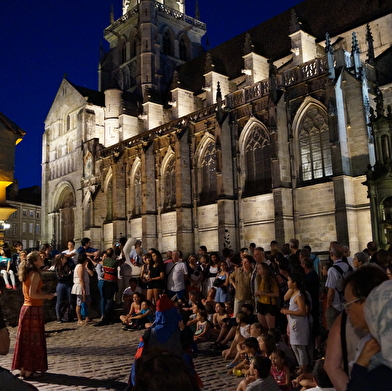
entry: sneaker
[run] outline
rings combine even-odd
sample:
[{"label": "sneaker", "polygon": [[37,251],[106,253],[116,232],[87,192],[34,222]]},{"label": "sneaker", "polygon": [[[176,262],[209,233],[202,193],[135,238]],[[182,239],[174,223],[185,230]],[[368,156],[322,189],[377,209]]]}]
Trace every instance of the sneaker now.
[{"label": "sneaker", "polygon": [[10,284],[6,284],[6,288],[8,289],[12,289],[12,286]]},{"label": "sneaker", "polygon": [[12,287],[13,290],[17,290],[17,288],[15,285],[13,286]]},{"label": "sneaker", "polygon": [[233,369],[237,364],[233,362],[230,363],[225,366],[230,369]]}]

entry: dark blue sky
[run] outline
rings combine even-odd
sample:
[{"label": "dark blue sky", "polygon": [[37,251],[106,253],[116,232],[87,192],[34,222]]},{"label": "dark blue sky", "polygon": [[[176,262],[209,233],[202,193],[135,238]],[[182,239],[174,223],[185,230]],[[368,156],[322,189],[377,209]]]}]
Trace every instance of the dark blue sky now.
[{"label": "dark blue sky", "polygon": [[[1,48],[0,55],[0,110],[26,132],[24,139],[16,148],[15,173],[20,188],[41,185],[41,140],[44,129],[44,121],[64,74],[75,84],[97,90],[97,72],[100,42],[103,38],[103,30],[108,26],[111,4],[114,6],[115,20],[121,16],[122,0],[33,0],[1,0],[0,5],[1,20],[0,25]],[[239,34],[300,2],[299,0],[281,0],[274,2],[259,0],[199,0],[200,19],[206,23],[211,48]],[[195,15],[195,0],[186,0],[186,13],[191,16]]]}]

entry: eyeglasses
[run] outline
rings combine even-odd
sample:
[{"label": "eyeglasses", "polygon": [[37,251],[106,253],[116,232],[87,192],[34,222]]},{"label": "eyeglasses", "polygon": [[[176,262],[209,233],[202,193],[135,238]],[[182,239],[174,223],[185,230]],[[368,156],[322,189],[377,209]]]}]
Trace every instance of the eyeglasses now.
[{"label": "eyeglasses", "polygon": [[351,305],[361,300],[363,300],[363,298],[361,297],[359,298],[358,298],[349,302],[343,302],[342,305],[344,310],[348,310]]}]

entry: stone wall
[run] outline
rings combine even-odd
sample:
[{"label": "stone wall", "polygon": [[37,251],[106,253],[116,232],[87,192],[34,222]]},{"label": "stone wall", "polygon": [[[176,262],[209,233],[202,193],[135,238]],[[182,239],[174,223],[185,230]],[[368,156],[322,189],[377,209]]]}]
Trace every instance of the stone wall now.
[{"label": "stone wall", "polygon": [[[2,293],[0,296],[0,301],[5,320],[8,325],[14,327],[18,325],[19,316],[20,310],[24,300],[23,297],[21,282],[17,281],[17,290],[9,290],[5,288],[3,282],[1,286]],[[97,277],[92,277],[90,281],[91,294],[93,301],[90,317],[95,317],[99,316],[99,292],[97,286]],[[54,272],[46,271],[42,273],[43,286],[42,291],[52,293],[56,292],[57,280]],[[44,300],[44,308],[45,322],[56,321],[56,315],[55,311],[56,299]]]}]

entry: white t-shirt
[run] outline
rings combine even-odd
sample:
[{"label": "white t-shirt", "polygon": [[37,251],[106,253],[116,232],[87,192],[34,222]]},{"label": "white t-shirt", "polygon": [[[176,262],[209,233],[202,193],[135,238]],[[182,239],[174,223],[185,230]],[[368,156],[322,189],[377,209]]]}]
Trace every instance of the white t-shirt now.
[{"label": "white t-shirt", "polygon": [[71,257],[70,257],[76,266],[77,262],[77,258],[78,258],[76,249],[71,250],[67,249],[62,252],[64,254],[68,254],[66,255],[73,253],[75,253],[75,255]]},{"label": "white t-shirt", "polygon": [[183,261],[179,261],[174,264],[172,260],[166,264],[167,284],[167,289],[174,292],[178,292],[185,289],[185,277],[188,273],[186,265]]}]

